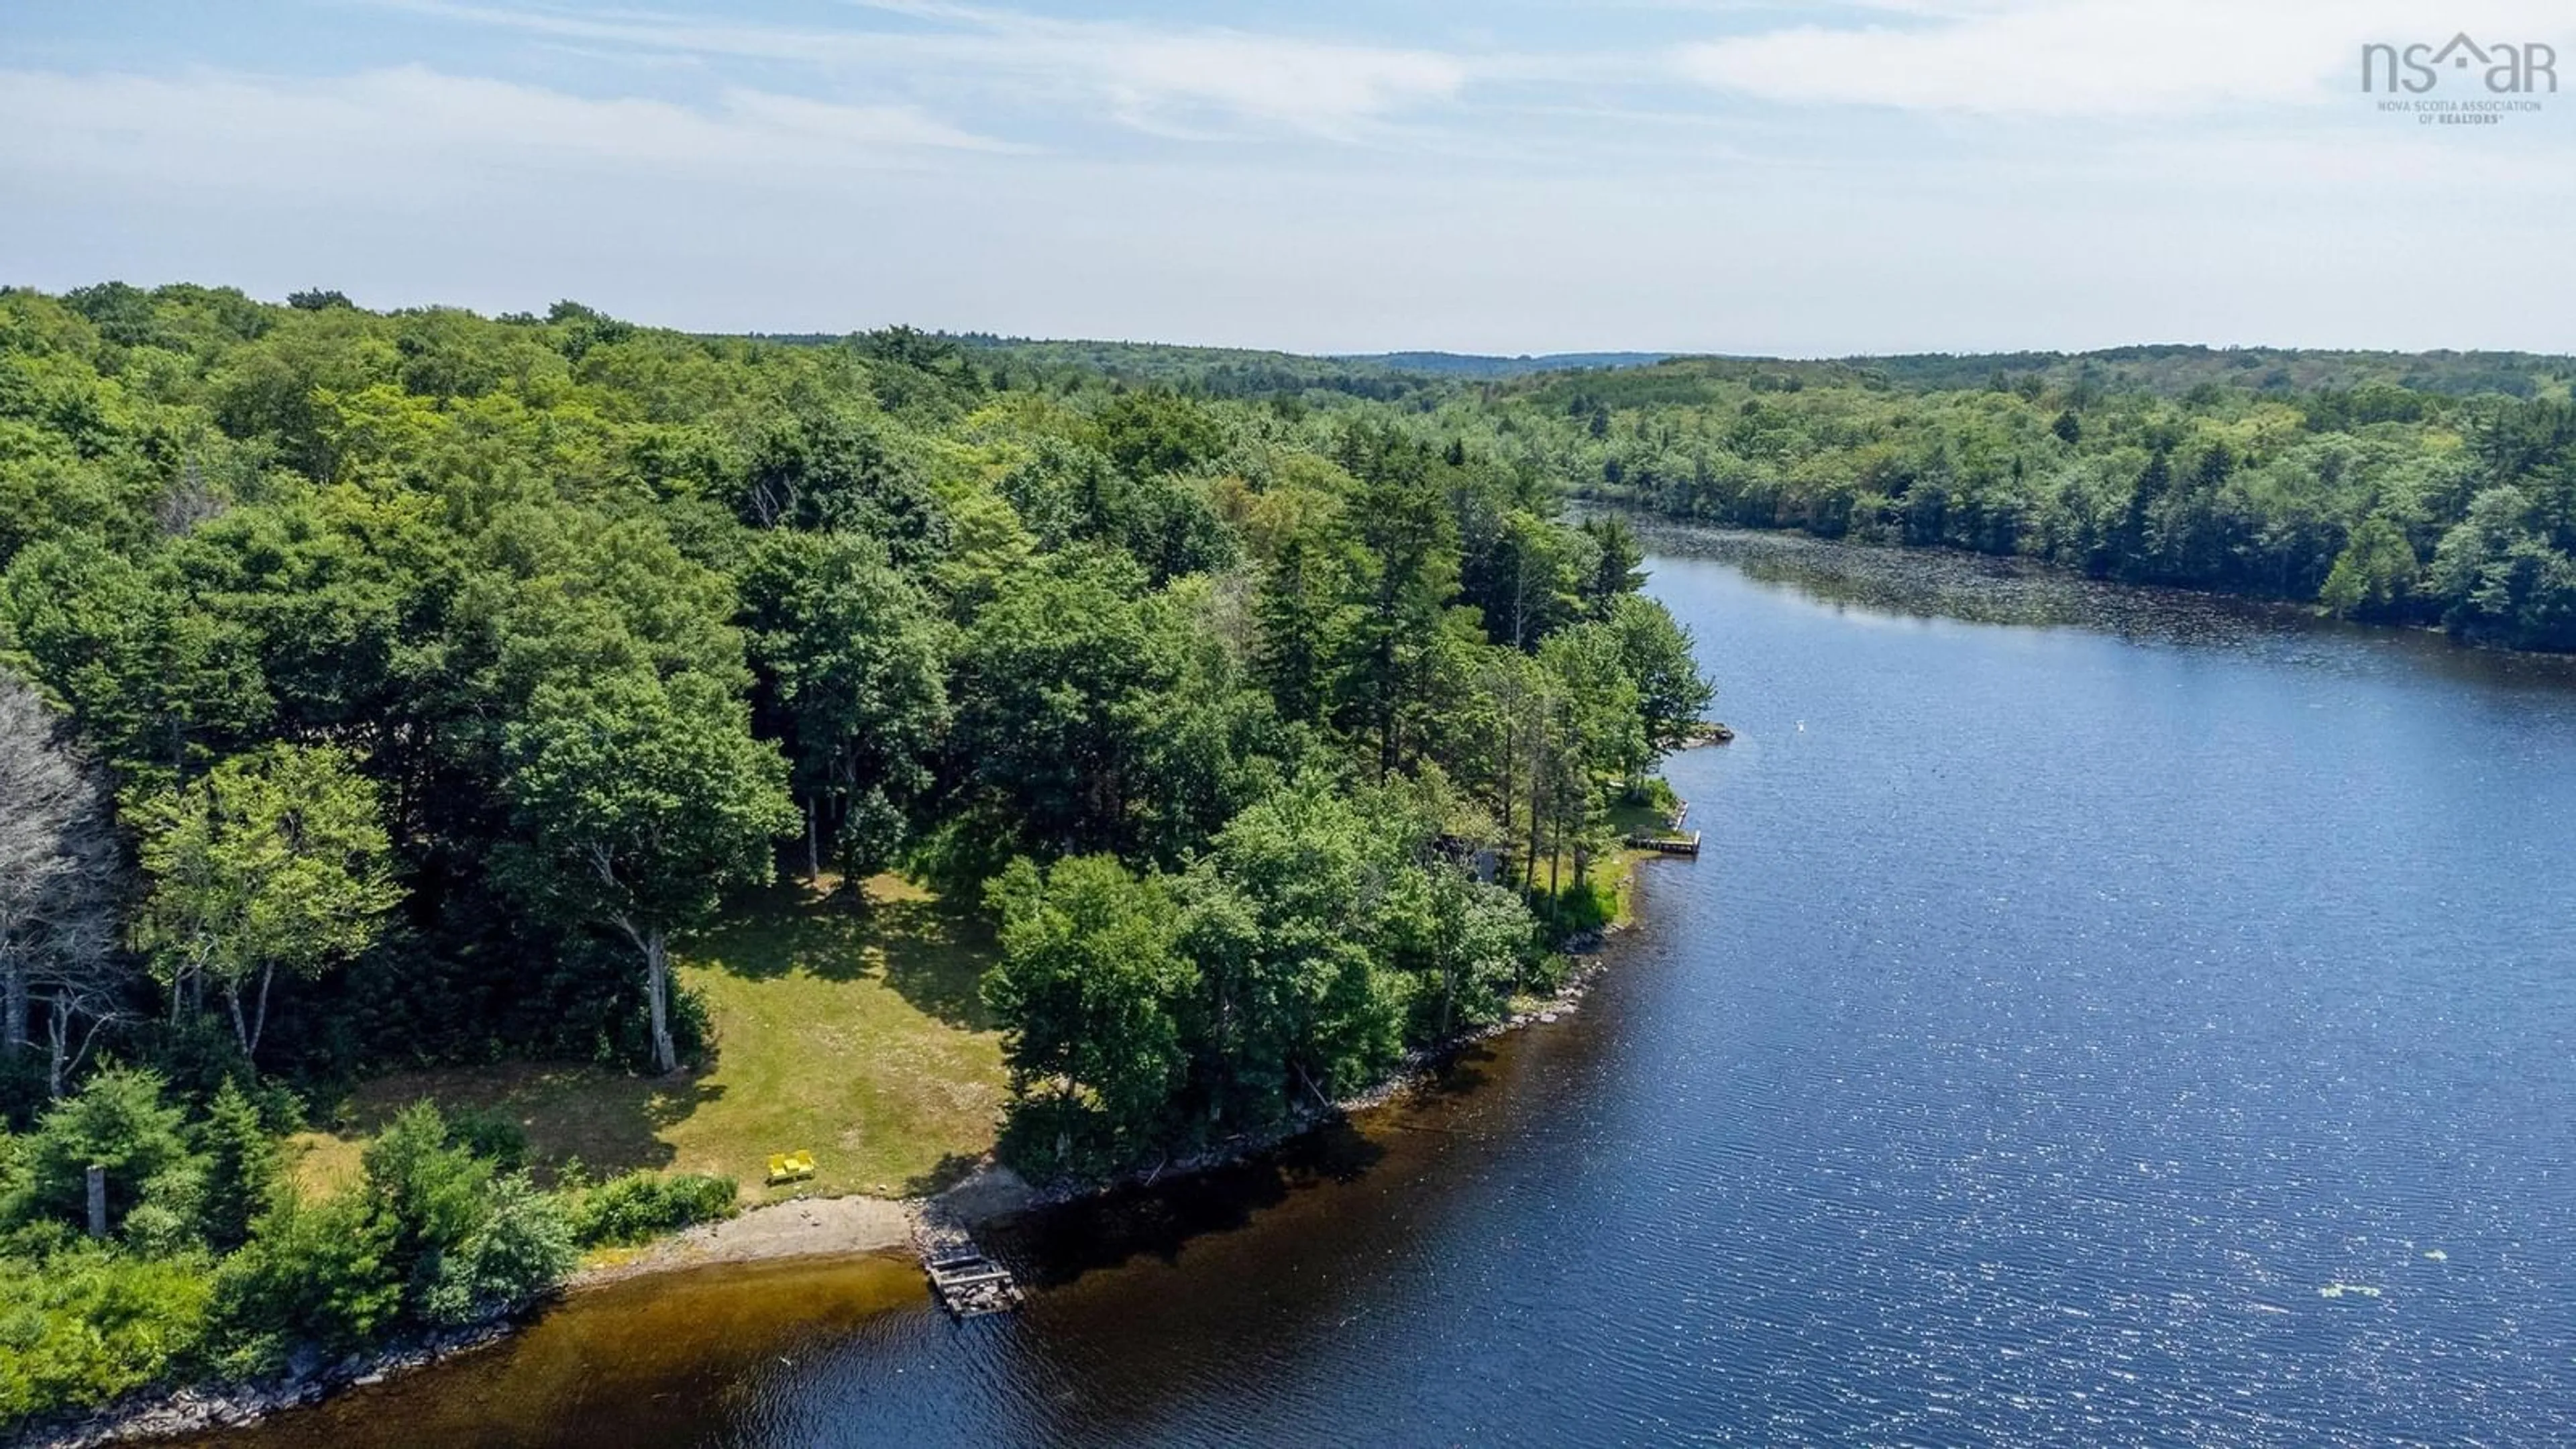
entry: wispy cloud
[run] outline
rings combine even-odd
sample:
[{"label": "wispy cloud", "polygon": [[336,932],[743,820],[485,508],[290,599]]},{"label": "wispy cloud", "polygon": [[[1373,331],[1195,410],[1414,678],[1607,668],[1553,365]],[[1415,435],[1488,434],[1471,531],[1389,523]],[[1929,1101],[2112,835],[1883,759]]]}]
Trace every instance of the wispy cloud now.
[{"label": "wispy cloud", "polygon": [[544,36],[715,58],[807,64],[917,85],[928,77],[1089,102],[1111,119],[1160,134],[1208,134],[1211,123],[1276,127],[1313,135],[1348,139],[1369,123],[1414,107],[1454,100],[1477,72],[1477,60],[1443,51],[1337,42],[1218,27],[1154,27],[1124,21],[1062,20],[985,7],[885,0],[852,8],[910,21],[906,27],[804,28],[631,12],[609,14],[484,6],[440,0],[383,0],[405,10]]},{"label": "wispy cloud", "polygon": [[1128,123],[1149,125],[1165,117],[1205,108],[1327,135],[1346,134],[1355,124],[1416,104],[1454,97],[1467,80],[1467,68],[1450,57],[1422,51],[1368,49],[1221,32],[1175,35],[1077,33],[1023,36],[1050,64],[1089,74]]},{"label": "wispy cloud", "polygon": [[1686,46],[1676,58],[1684,75],[1725,90],[1780,102],[1864,104],[1906,109],[2007,115],[2124,117],[2315,103],[2357,83],[2359,45],[2371,41],[2440,41],[2463,27],[2493,40],[2551,40],[2566,33],[2567,13],[2557,0],[2462,0],[2433,7],[2416,0],[1896,0],[1866,20],[1842,26],[1805,24]]},{"label": "wispy cloud", "polygon": [[726,89],[704,107],[644,98],[589,99],[537,87],[403,66],[342,77],[294,79],[202,71],[173,77],[0,71],[0,164],[81,173],[137,175],[179,186],[196,181],[308,188],[318,181],[405,183],[404,158],[432,158],[445,176],[492,167],[567,164],[586,169],[628,167],[657,174],[812,180],[815,173],[913,164],[926,153],[1025,149],[964,130],[905,105],[839,105],[739,88]]}]

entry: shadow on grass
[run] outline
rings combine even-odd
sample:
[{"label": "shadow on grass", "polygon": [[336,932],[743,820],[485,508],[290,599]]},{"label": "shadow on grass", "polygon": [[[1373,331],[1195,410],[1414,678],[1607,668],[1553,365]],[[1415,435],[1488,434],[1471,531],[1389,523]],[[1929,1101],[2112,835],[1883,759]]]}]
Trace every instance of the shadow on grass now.
[{"label": "shadow on grass", "polygon": [[953,1152],[944,1153],[939,1161],[929,1168],[908,1178],[902,1186],[902,1194],[909,1197],[930,1197],[946,1191],[971,1176],[985,1161],[985,1155]]},{"label": "shadow on grass", "polygon": [[948,913],[929,903],[922,903],[914,910],[909,933],[886,940],[883,957],[886,983],[914,1007],[952,1027],[976,1031],[990,1030],[994,1024],[980,994],[981,979],[998,951],[988,924],[977,918]]},{"label": "shadow on grass", "polygon": [[996,949],[989,926],[891,878],[879,877],[862,896],[846,891],[823,893],[797,882],[786,882],[744,900],[726,920],[688,944],[692,961],[749,980],[772,980],[801,972],[832,983],[879,979],[917,1009],[949,1026],[976,1031],[989,1030],[992,1022],[980,998],[980,981]]},{"label": "shadow on grass", "polygon": [[839,896],[819,896],[796,883],[783,883],[742,899],[718,925],[689,942],[686,953],[691,960],[749,980],[772,980],[801,972],[834,982],[860,981],[876,974],[877,962],[871,949],[885,927],[873,910]]},{"label": "shadow on grass", "polygon": [[724,1096],[725,1089],[688,1076],[642,1079],[587,1064],[513,1063],[490,1067],[403,1074],[365,1084],[333,1115],[332,1129],[345,1135],[372,1136],[410,1105],[428,1099],[452,1116],[462,1112],[482,1112],[515,1123],[527,1136],[531,1169],[542,1182],[551,1183],[565,1166],[576,1160],[593,1178],[670,1166],[677,1152],[657,1135]]}]

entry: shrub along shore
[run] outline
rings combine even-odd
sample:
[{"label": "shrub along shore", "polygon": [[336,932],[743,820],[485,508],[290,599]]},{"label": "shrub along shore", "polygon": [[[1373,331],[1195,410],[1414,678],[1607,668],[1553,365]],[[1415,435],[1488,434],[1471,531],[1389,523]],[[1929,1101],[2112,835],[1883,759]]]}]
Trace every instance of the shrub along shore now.
[{"label": "shrub along shore", "polygon": [[[23,1426],[30,1445],[72,1449],[242,1425],[499,1342],[561,1292],[650,1274],[701,1271],[763,1260],[906,1250],[920,1216],[937,1202],[944,1216],[965,1225],[1209,1170],[1269,1151],[1323,1124],[1384,1104],[1474,1044],[1575,1011],[1605,964],[1598,954],[1607,936],[1630,927],[1629,884],[1641,852],[1611,888],[1618,895],[1608,923],[1565,941],[1570,967],[1551,994],[1517,996],[1500,1018],[1406,1053],[1383,1080],[1336,1102],[1296,1108],[1264,1126],[1106,1177],[1060,1178],[1033,1190],[1010,1170],[989,1162],[960,1185],[933,1197],[797,1196],[767,1202],[735,1216],[735,1183],[695,1173],[663,1178],[637,1171],[588,1188],[576,1180],[552,1194],[560,1225],[574,1244],[594,1248],[641,1247],[638,1253],[591,1252],[584,1267],[568,1269],[569,1255],[550,1258],[552,1278],[485,1301],[467,1321],[416,1327],[370,1349],[332,1358],[318,1339],[267,1372],[168,1389],[145,1389],[91,1411],[57,1411]],[[510,1129],[470,1118],[460,1136],[510,1141]],[[425,1132],[437,1111],[426,1103],[404,1113],[398,1129]]]}]

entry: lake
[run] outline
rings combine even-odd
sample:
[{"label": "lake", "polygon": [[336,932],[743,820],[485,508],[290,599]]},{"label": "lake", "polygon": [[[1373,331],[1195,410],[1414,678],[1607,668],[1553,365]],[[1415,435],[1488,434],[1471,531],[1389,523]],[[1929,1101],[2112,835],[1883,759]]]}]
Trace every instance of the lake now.
[{"label": "lake", "polygon": [[1643,865],[1643,923],[1578,1013],[1479,1049],[1423,1095],[1246,1167],[1054,1215],[997,1240],[1039,1288],[1019,1315],[955,1325],[932,1310],[912,1267],[880,1259],[661,1278],[580,1295],[508,1344],[221,1441],[241,1445],[1635,1444],[2540,1443],[2576,1437],[2576,674],[2565,661],[2484,655],[2421,636],[2338,628],[2252,605],[2093,586],[1984,560],[1854,550],[1784,537],[1653,531],[1652,590],[1695,630],[1737,741],[1671,762],[1706,853]]}]

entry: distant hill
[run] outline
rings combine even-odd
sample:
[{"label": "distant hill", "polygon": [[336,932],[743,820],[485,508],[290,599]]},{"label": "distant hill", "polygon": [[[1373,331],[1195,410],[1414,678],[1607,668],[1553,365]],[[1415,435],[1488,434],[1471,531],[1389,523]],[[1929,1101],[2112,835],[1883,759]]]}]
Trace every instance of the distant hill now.
[{"label": "distant hill", "polygon": [[943,335],[960,345],[1058,360],[1080,359],[1086,366],[1114,373],[1212,369],[1258,372],[1289,371],[1308,375],[1319,369],[1377,376],[1404,374],[1459,378],[1500,378],[1547,372],[1605,369],[1649,365],[1677,355],[1670,352],[1619,351],[1506,356],[1425,350],[1364,354],[1301,354],[1265,349],[1210,347],[1145,342],[1015,338],[969,333]]},{"label": "distant hill", "polygon": [[[1650,365],[1678,355],[1670,352],[1623,351],[1504,356],[1426,350],[1363,354],[1301,354],[1275,350],[1100,339],[1044,339],[971,333],[930,333],[934,337],[970,350],[1009,353],[1043,366],[1078,366],[1112,375],[1159,381],[1210,375],[1313,378],[1411,376],[1445,378],[1492,379],[1560,371],[1596,370]],[[847,339],[837,334],[797,333],[793,334],[750,334],[760,340],[797,345],[833,345]]]},{"label": "distant hill", "polygon": [[[1162,386],[1209,397],[1263,398],[1319,391],[1378,401],[1429,401],[1471,384],[1561,389],[1635,405],[1687,401],[1704,381],[1742,380],[1782,389],[1853,386],[1928,393],[1961,390],[2044,388],[2094,394],[2143,393],[2180,398],[2203,388],[2285,395],[2390,387],[2437,395],[2566,396],[2576,375],[2576,357],[2558,354],[2441,350],[2417,352],[2145,344],[2078,352],[1926,353],[1811,359],[1616,351],[1507,356],[1418,351],[1317,356],[1269,350],[1101,340],[1045,340],[965,333],[931,335],[1031,378],[1086,373],[1133,385]],[[846,339],[820,335],[771,335],[771,341],[828,346]]]},{"label": "distant hill", "polygon": [[2146,392],[2177,397],[2203,385],[2279,394],[2385,386],[2456,396],[2495,393],[2526,398],[2539,395],[2576,374],[2576,358],[2552,354],[2440,350],[2417,353],[2331,349],[2219,348],[2189,344],[2146,344],[2075,353],[2043,352],[1895,355],[1843,358],[1836,366],[1922,392],[1980,388],[2030,377],[2055,387],[2085,382],[2103,392]]},{"label": "distant hill", "polygon": [[1426,393],[1443,394],[1463,380],[1459,375],[1392,366],[1379,359],[1323,357],[1264,350],[1096,340],[1050,340],[1006,338],[983,334],[954,334],[946,338],[963,348],[990,356],[998,367],[1039,377],[1102,376],[1126,384],[1163,386],[1209,397],[1256,398],[1295,396],[1315,390],[1382,402],[1406,401]]},{"label": "distant hill", "polygon": [[1540,372],[1608,369],[1648,365],[1661,362],[1675,355],[1667,352],[1595,352],[1508,356],[1464,354],[1436,351],[1409,351],[1374,354],[1335,354],[1335,361],[1380,364],[1399,371],[1479,378],[1508,377]]}]

